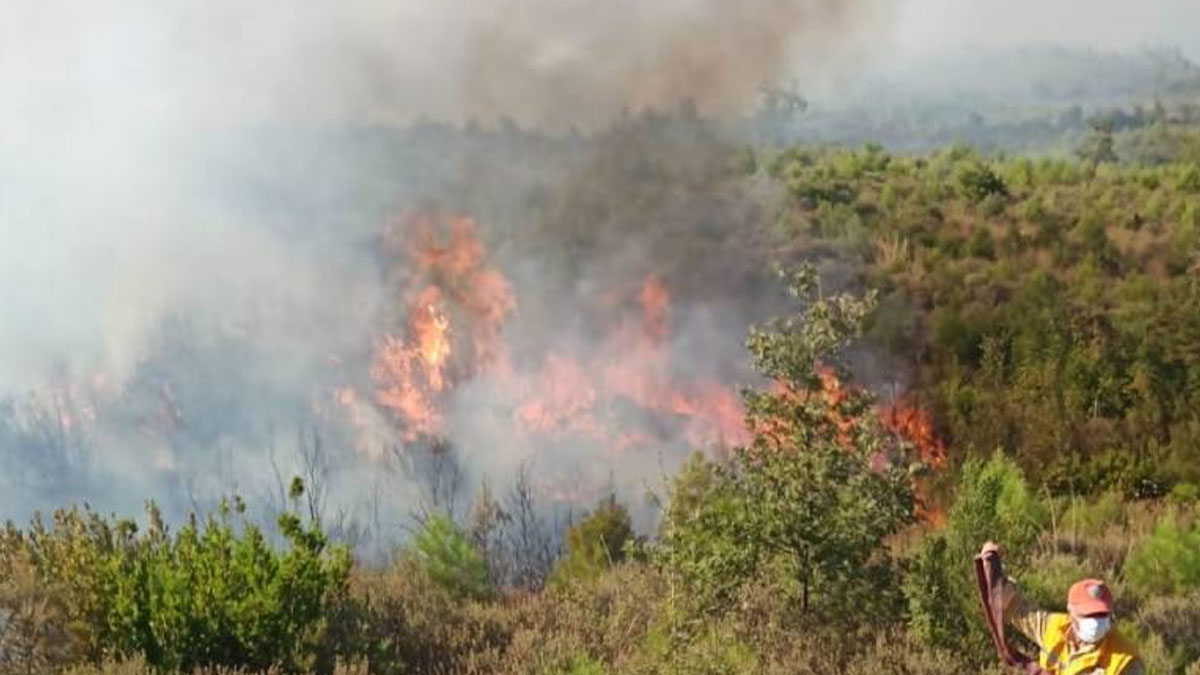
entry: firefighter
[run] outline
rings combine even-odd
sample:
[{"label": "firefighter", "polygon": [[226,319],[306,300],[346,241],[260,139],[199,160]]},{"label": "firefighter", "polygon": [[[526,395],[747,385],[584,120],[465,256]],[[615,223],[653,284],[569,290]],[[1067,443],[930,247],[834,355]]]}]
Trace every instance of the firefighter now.
[{"label": "firefighter", "polygon": [[[1068,592],[1066,613],[1042,611],[1030,608],[1020,596],[1013,580],[1005,578],[1003,590],[1004,619],[1039,647],[1038,664],[1042,671],[1051,675],[1144,675],[1145,669],[1134,645],[1115,629],[1112,595],[1108,585],[1098,579],[1084,579],[1072,585]],[[999,555],[999,546],[989,541],[981,550],[981,555]]]}]

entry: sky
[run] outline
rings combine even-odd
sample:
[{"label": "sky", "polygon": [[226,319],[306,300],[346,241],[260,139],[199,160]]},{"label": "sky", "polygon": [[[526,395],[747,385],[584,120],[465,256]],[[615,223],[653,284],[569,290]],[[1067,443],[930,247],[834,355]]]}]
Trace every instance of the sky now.
[{"label": "sky", "polygon": [[944,50],[975,46],[991,47],[1030,44],[1058,44],[1124,51],[1147,47],[1178,46],[1194,60],[1200,60],[1200,0],[905,0],[894,25],[895,48],[903,56],[928,56]]}]

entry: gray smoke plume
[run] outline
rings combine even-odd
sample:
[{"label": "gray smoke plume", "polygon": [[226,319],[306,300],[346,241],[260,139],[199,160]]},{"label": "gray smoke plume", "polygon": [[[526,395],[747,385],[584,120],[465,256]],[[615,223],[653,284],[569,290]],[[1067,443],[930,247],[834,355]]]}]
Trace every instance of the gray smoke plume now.
[{"label": "gray smoke plume", "polygon": [[[512,282],[518,305],[504,332],[521,380],[533,380],[546,353],[565,353],[585,360],[612,355],[602,335],[624,318],[644,276],[654,273],[674,295],[666,365],[685,376],[736,384],[748,377],[740,342],[746,324],[773,312],[778,292],[765,277],[773,188],[736,170],[737,148],[707,116],[736,116],[756,106],[759,85],[799,80],[806,94],[848,86],[864,62],[889,62],[892,46],[1009,44],[1025,31],[1042,39],[1069,22],[1073,40],[1112,43],[1114,26],[1141,25],[1151,37],[1148,3],[1129,21],[1065,21],[1060,5],[1087,11],[1082,0],[1059,3],[1053,11],[1032,3],[858,0],[516,0],[291,2],[148,0],[8,0],[0,3],[0,464],[0,516],[24,519],[31,510],[80,501],[132,513],[150,496],[177,514],[233,489],[283,506],[282,484],[297,473],[324,487],[309,506],[346,532],[395,537],[412,509],[466,499],[484,478],[499,490],[524,466],[547,497],[585,505],[608,485],[628,501],[658,482],[689,449],[676,419],[611,399],[602,416],[652,436],[656,452],[620,455],[574,440],[562,447],[537,447],[510,433],[513,401],[485,379],[463,383],[445,411],[456,464],[405,454],[384,411],[360,406],[373,447],[358,447],[363,431],[329,411],[341,386],[370,397],[372,354],[382,335],[402,330],[405,307],[378,239],[384,226],[408,211],[474,215],[490,259]],[[1160,24],[1190,27],[1188,0],[1158,0]],[[971,82],[989,68],[957,59]]]},{"label": "gray smoke plume", "polygon": [[[687,98],[703,114],[746,111],[759,85],[794,75],[816,78],[851,66],[886,23],[881,0],[668,0],[659,2],[346,0],[338,3],[151,0],[10,0],[0,4],[0,395],[1,515],[22,519],[32,510],[82,500],[128,512],[149,496],[184,509],[228,490],[272,494],[292,472],[325,477],[328,502],[369,494],[401,512],[420,495],[417,487],[379,483],[377,470],[343,442],[345,429],[314,423],[325,387],[365,376],[373,345],[397,311],[376,251],[379,229],[397,213],[431,206],[476,215],[499,265],[526,291],[571,278],[560,298],[537,296],[516,320],[530,322],[515,343],[585,342],[587,326],[568,321],[580,335],[553,335],[577,298],[643,272],[655,251],[672,257],[678,280],[712,280],[721,274],[690,271],[676,242],[695,222],[713,231],[758,217],[734,188],[695,180],[679,158],[643,156],[631,175],[659,175],[689,189],[642,196],[643,210],[609,210],[624,188],[596,186],[592,178],[634,155],[600,148],[610,141],[637,149],[637,136],[552,139],[515,128],[596,130],[647,107],[673,108]],[[522,451],[503,441],[485,458],[480,437],[468,451],[496,474],[519,466]],[[732,329],[727,353],[737,353],[742,316],[733,310],[721,320]],[[501,130],[485,133],[442,126],[474,119]],[[635,223],[647,232],[650,248],[626,237]],[[706,240],[718,252],[727,233]],[[578,260],[559,257],[570,244]]]}]

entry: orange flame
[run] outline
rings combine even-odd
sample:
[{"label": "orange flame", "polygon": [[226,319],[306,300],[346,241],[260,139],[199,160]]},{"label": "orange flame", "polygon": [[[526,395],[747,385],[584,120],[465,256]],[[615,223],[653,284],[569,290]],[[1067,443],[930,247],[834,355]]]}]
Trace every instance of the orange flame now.
[{"label": "orange flame", "polygon": [[615,454],[653,445],[653,436],[621,419],[606,425],[599,420],[599,408],[629,405],[657,418],[672,421],[689,443],[698,448],[745,443],[748,439],[741,402],[737,395],[718,383],[681,378],[672,372],[668,343],[670,296],[666,288],[655,276],[645,279],[636,296],[637,319],[618,322],[604,346],[583,364],[557,354],[546,360],[537,379],[542,384],[529,393],[516,415],[517,428],[527,433],[557,432],[584,435],[599,440]]},{"label": "orange flame", "polygon": [[[591,439],[614,454],[653,446],[657,439],[683,439],[697,449],[749,444],[752,431],[781,446],[793,433],[788,418],[760,421],[753,430],[746,428],[744,405],[736,392],[719,381],[683,376],[673,366],[671,338],[671,295],[663,281],[651,275],[636,287],[602,296],[601,306],[612,312],[611,329],[596,349],[581,355],[555,349],[530,371],[515,373],[501,332],[517,308],[510,283],[488,260],[473,221],[463,218],[444,221],[422,215],[391,226],[383,235],[384,250],[400,260],[402,272],[389,271],[401,290],[404,332],[382,337],[371,370],[376,405],[390,415],[402,441],[446,434],[443,412],[456,387],[471,379],[491,378],[505,397],[514,432],[531,437]],[[848,447],[867,419],[845,411],[851,393],[832,369],[819,370],[820,389],[805,393],[776,382],[775,392],[800,404],[816,403],[839,441]],[[879,411],[883,425],[914,446],[929,465],[940,466],[946,453],[926,416],[917,408],[895,405]],[[342,393],[338,399],[349,408],[358,400]],[[436,234],[448,224],[448,237]]]},{"label": "orange flame", "polygon": [[[510,408],[514,431],[529,436],[590,438],[615,453],[653,445],[655,436],[637,416],[647,416],[670,437],[681,436],[697,447],[748,442],[740,396],[717,382],[681,377],[672,371],[669,341],[671,298],[665,284],[651,275],[633,291],[615,294],[613,329],[597,350],[580,359],[559,349],[547,355],[531,373],[515,374],[501,333],[517,307],[510,283],[489,262],[472,220],[464,218],[442,221],[430,216],[416,216],[392,225],[383,234],[383,250],[400,263],[389,275],[401,290],[405,321],[403,334],[389,334],[380,341],[371,371],[377,405],[390,414],[403,441],[445,433],[443,411],[448,396],[465,380],[492,377],[513,400]],[[448,236],[436,234],[448,224]]]},{"label": "orange flame", "polygon": [[[482,243],[476,238],[474,222],[461,217],[450,222],[450,237],[443,243],[435,233],[437,221],[428,217],[418,217],[393,225],[384,232],[383,241],[385,251],[404,260],[400,268],[408,272],[400,285],[405,289],[402,298],[407,318],[404,335],[386,335],[381,341],[370,373],[375,385],[375,401],[394,416],[402,440],[411,441],[443,433],[442,395],[454,387],[456,378],[468,378],[493,369],[504,372],[508,367],[507,352],[499,336],[504,321],[516,307],[508,281],[486,262]],[[454,315],[463,318],[460,332],[451,329]],[[467,343],[456,346],[456,339]],[[462,357],[451,361],[457,352]]]},{"label": "orange flame", "polygon": [[891,404],[883,408],[880,413],[880,419],[885,427],[911,445],[920,460],[929,467],[941,468],[946,465],[947,451],[943,440],[937,435],[930,417],[926,411],[912,404],[905,397],[899,397]]}]

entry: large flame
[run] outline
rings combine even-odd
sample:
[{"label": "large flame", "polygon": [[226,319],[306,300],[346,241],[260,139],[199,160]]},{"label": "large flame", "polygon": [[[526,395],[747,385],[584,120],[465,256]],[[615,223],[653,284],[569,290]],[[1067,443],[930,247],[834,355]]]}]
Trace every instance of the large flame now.
[{"label": "large flame", "polygon": [[[653,276],[647,278],[636,293],[637,317],[618,321],[600,349],[581,362],[557,354],[547,358],[515,416],[518,429],[526,433],[584,434],[598,440],[616,452],[654,443],[656,435],[645,424],[654,421],[670,436],[673,431],[695,448],[741,444],[748,439],[741,402],[735,392],[719,383],[683,376],[672,370],[669,337],[670,296],[665,286]],[[596,416],[604,409],[627,406],[642,413],[641,425],[628,414],[607,425]]]},{"label": "large flame", "polygon": [[[459,391],[476,383],[492,394],[486,414],[509,426],[503,432],[531,448],[577,447],[581,441],[601,448],[610,456],[671,446],[682,449],[718,449],[749,444],[752,431],[771,443],[785,444],[795,431],[788,419],[759,420],[753,430],[748,429],[742,399],[728,383],[689,374],[673,342],[672,299],[667,285],[655,275],[597,298],[603,331],[585,345],[552,346],[544,353],[512,358],[503,333],[519,319],[511,283],[490,263],[472,220],[420,216],[397,222],[384,234],[384,249],[389,256],[389,280],[397,290],[398,328],[379,338],[370,375],[374,394],[363,398],[347,387],[337,391],[336,401],[350,410],[355,423],[362,426],[365,400],[383,413],[396,440],[405,443],[453,439],[455,429],[448,428]],[[846,405],[852,392],[831,369],[821,369],[816,391],[798,391],[783,383],[775,383],[775,393],[820,410],[831,432],[847,446],[869,420]],[[928,466],[941,467],[946,451],[924,411],[899,399],[875,411],[881,424]],[[889,449],[872,460],[883,466],[894,459]]]},{"label": "large flame", "polygon": [[[375,402],[393,415],[400,439],[407,442],[444,433],[444,396],[458,381],[492,370],[507,371],[507,352],[500,340],[500,327],[515,307],[510,285],[498,271],[488,266],[472,220],[462,218],[451,221],[449,239],[443,243],[436,235],[436,221],[428,217],[418,217],[389,228],[384,235],[384,251],[399,259],[398,268],[407,275],[399,280],[406,317],[403,331],[382,336],[370,374],[375,384]],[[452,328],[452,315],[462,319]]]},{"label": "large flame", "polygon": [[[550,439],[581,437],[600,444],[615,453],[664,442],[683,440],[696,448],[744,443],[748,438],[739,396],[721,383],[682,375],[672,368],[669,289],[652,275],[634,289],[616,294],[615,311],[607,319],[611,327],[594,348],[580,353],[556,349],[533,360],[533,367],[517,373],[501,333],[517,309],[510,282],[490,263],[471,219],[452,219],[442,227],[437,217],[419,216],[398,222],[383,235],[384,249],[397,263],[389,278],[400,290],[404,318],[401,329],[381,337],[371,371],[376,405],[388,412],[400,439],[405,442],[446,434],[446,410],[456,390],[468,381],[495,380],[508,398],[513,433]],[[343,400],[355,405],[359,398],[342,393]]]}]

